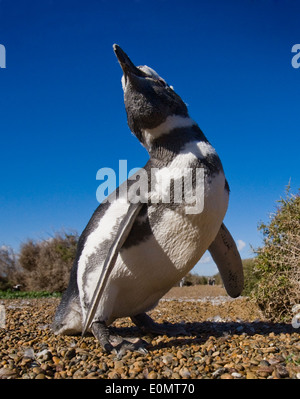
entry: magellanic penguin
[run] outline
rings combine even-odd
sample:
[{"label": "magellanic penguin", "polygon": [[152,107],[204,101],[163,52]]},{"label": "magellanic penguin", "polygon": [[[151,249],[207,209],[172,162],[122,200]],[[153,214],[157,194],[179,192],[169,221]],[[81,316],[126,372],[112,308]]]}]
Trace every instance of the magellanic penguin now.
[{"label": "magellanic penguin", "polygon": [[[186,105],[170,86],[152,69],[146,66],[136,67],[125,53],[118,45],[113,45],[114,51],[123,71],[122,84],[129,128],[149,153],[150,158],[144,168],[125,182],[97,208],[79,240],[77,254],[71,273],[68,287],[58,307],[53,324],[54,331],[58,334],[72,334],[91,331],[107,352],[113,349],[120,353],[126,349],[143,351],[142,344],[125,341],[113,347],[108,327],[116,318],[131,317],[132,321],[145,332],[177,334],[182,333],[181,329],[156,323],[145,313],[156,306],[161,297],[190,271],[208,248],[217,265],[228,294],[233,297],[239,296],[243,288],[243,271],[241,259],[234,240],[222,222],[228,206],[229,190],[221,162],[216,152],[194,120],[189,117]],[[197,193],[197,185],[202,198],[199,205],[192,213],[186,191],[182,190],[182,201],[175,201],[178,189],[186,184],[184,177],[192,171],[190,193]],[[145,199],[140,191],[139,195],[128,194],[138,180],[145,177],[145,172],[147,179]],[[172,177],[169,181],[170,201],[163,201],[162,196],[166,190],[163,176],[170,172]]]}]

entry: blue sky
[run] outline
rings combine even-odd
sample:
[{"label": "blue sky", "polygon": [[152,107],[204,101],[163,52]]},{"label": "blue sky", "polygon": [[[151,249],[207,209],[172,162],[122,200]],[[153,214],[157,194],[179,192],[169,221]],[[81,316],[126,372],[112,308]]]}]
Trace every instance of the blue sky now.
[{"label": "blue sky", "polygon": [[[144,166],[149,156],[127,127],[121,84],[121,71],[112,49],[112,43],[118,43],[137,65],[145,64],[154,68],[176,91],[188,105],[190,115],[199,125],[220,155],[231,189],[230,201],[225,223],[240,246],[242,258],[251,256],[250,244],[255,247],[262,244],[262,236],[257,230],[258,221],[267,221],[290,179],[293,192],[300,188],[299,149],[300,70],[292,67],[292,46],[300,41],[299,19],[300,5],[297,1],[248,0],[206,1],[135,0],[118,1],[0,0],[0,43],[6,47],[6,68],[0,69],[0,126],[1,144],[0,167],[0,245],[11,245],[16,251],[27,238],[43,239],[60,229],[82,231],[97,206],[96,193],[99,183],[96,179],[97,170],[106,166],[118,171],[119,160],[128,160],[128,169]],[[213,263],[206,255],[193,271],[202,274],[215,273]]]}]

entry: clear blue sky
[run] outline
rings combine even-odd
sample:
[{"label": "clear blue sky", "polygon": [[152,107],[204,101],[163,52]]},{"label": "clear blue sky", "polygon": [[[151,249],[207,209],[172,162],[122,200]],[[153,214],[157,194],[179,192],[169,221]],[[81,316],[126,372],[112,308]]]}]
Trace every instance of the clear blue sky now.
[{"label": "clear blue sky", "polygon": [[[290,178],[293,192],[300,188],[299,151],[300,69],[294,69],[291,64],[293,44],[300,43],[299,15],[300,5],[297,1],[248,0],[206,1],[146,0],[107,1],[23,0],[0,0],[0,43],[6,47],[6,69],[0,69],[0,130],[1,138],[0,173],[0,245],[10,245],[17,251],[21,243],[29,238],[44,239],[59,229],[82,231],[97,205],[96,192],[99,182],[95,179],[98,168],[109,167],[118,170],[118,159],[127,159],[129,169],[144,166],[149,156],[127,127],[121,84],[121,71],[112,49],[112,43],[118,43],[137,65],[145,64],[152,67],[171,84],[188,105],[191,118],[196,120],[221,157],[231,191],[229,207],[225,222],[236,240],[240,240],[242,257],[249,257],[251,253],[249,245],[256,247],[262,244],[262,236],[257,230],[258,221],[267,221]],[[194,271],[203,274],[210,274],[216,270],[206,255]]]}]

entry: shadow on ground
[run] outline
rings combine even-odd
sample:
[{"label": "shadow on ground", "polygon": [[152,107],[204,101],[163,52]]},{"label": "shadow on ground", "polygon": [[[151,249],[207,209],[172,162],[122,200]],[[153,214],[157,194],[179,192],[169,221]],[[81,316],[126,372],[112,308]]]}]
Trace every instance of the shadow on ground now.
[{"label": "shadow on ground", "polygon": [[[283,323],[276,323],[263,321],[245,322],[225,322],[203,321],[205,322],[183,323],[174,323],[173,326],[183,327],[188,332],[186,336],[180,336],[172,338],[166,342],[162,341],[155,345],[148,344],[147,350],[150,351],[167,347],[175,346],[179,347],[183,345],[194,344],[203,344],[212,336],[216,338],[224,337],[225,339],[233,335],[245,335],[249,336],[258,335],[266,336],[272,333],[276,335],[298,333],[297,329],[293,328],[291,324]],[[115,327],[111,327],[110,330],[112,335],[118,335],[122,337],[135,337],[137,338],[154,337],[153,333],[145,336],[136,326],[132,327],[123,327],[119,328]],[[167,325],[170,323],[165,323],[163,324]]]}]

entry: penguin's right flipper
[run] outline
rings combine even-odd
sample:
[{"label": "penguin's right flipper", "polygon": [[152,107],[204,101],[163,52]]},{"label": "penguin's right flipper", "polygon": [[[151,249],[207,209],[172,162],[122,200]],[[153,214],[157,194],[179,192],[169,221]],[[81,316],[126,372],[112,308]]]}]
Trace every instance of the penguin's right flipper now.
[{"label": "penguin's right flipper", "polygon": [[130,232],[134,222],[141,209],[144,204],[142,203],[131,203],[129,207],[126,215],[120,224],[117,235],[112,244],[105,260],[102,270],[86,316],[82,332],[82,337],[84,335],[91,324],[101,297],[106,285],[109,276],[115,264],[119,252]]},{"label": "penguin's right flipper", "polygon": [[237,248],[236,244],[230,233],[225,226],[223,222],[215,239],[208,249],[219,270],[224,286],[227,292],[230,296],[234,298],[240,295],[243,289],[244,283],[243,267],[240,255]]}]

